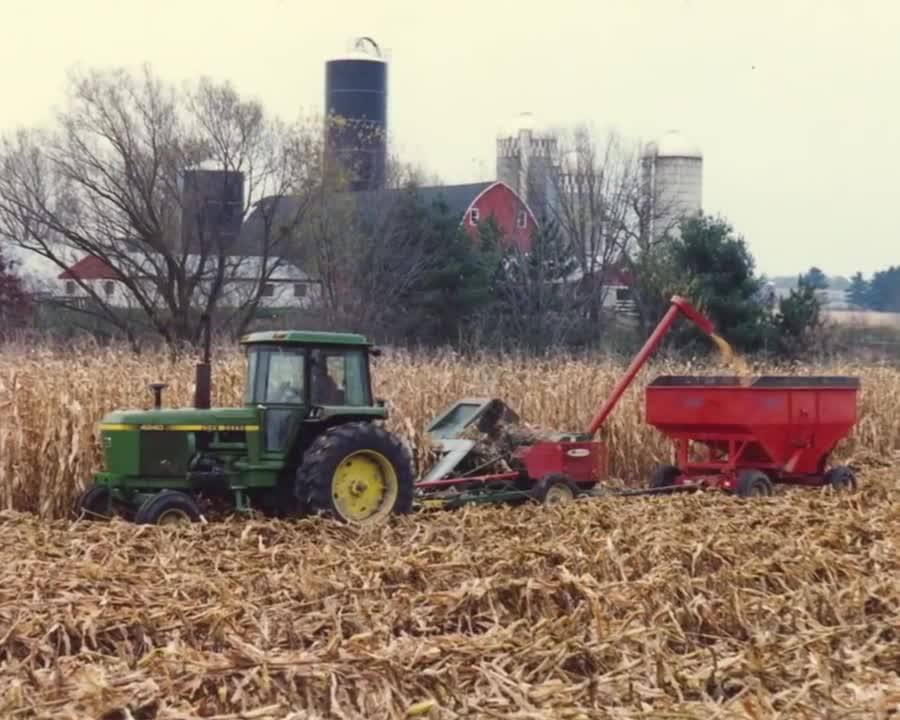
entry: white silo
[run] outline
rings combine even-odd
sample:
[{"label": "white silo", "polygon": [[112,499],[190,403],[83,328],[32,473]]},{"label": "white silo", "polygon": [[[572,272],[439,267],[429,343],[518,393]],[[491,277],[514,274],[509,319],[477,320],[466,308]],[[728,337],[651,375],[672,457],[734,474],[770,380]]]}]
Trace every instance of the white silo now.
[{"label": "white silo", "polygon": [[648,227],[652,237],[658,238],[667,232],[677,234],[679,221],[684,217],[695,214],[702,209],[702,152],[697,146],[687,141],[678,131],[670,130],[657,141],[648,144],[643,154],[642,161],[644,188],[648,195],[650,214]]},{"label": "white silo", "polygon": [[531,209],[539,218],[543,215],[549,198],[552,192],[552,179],[551,172],[556,154],[557,144],[555,136],[539,125],[534,115],[528,111],[517,116],[498,132],[496,143],[496,167],[497,179],[507,184],[528,202]]}]

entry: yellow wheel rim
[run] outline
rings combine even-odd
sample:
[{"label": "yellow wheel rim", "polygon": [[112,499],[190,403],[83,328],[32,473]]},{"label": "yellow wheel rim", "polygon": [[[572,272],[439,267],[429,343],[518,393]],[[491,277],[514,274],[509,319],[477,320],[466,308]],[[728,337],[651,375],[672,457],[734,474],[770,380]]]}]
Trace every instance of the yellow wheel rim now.
[{"label": "yellow wheel rim", "polygon": [[560,504],[567,503],[574,499],[574,494],[570,488],[561,484],[555,484],[548,488],[544,498],[544,503],[547,505]]},{"label": "yellow wheel rim", "polygon": [[380,453],[370,450],[361,450],[347,456],[337,467],[332,480],[332,496],[335,509],[340,516],[348,521],[367,524],[379,521],[389,515],[396,501],[398,493],[398,484],[396,472],[391,463]]},{"label": "yellow wheel rim", "polygon": [[182,510],[173,508],[165,511],[160,515],[157,521],[157,525],[168,525],[189,524],[191,523],[191,519],[187,513]]}]

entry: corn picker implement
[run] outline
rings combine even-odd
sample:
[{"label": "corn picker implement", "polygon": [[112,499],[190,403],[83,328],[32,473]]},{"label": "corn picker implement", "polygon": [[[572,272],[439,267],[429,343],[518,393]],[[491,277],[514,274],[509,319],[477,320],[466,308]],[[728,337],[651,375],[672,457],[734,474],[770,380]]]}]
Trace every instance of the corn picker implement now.
[{"label": "corn picker implement", "polygon": [[[548,433],[510,443],[497,442],[507,424],[515,425],[519,418],[499,399],[468,399],[457,402],[432,421],[426,432],[441,454],[441,459],[415,487],[417,504],[423,508],[454,508],[468,503],[525,501],[529,499],[548,504],[566,502],[582,495],[600,494],[598,486],[607,473],[608,450],[604,443],[595,439],[597,433],[635,377],[681,313],[710,335],[713,330],[711,323],[682,297],[672,297],[672,305],[605,401],[601,404],[585,432]],[[465,436],[473,429],[488,439],[487,447],[502,450],[497,457],[472,459],[471,454],[478,444]],[[505,465],[501,472],[482,472],[486,466],[496,467],[499,462]],[[517,446],[502,452],[504,444]]]}]

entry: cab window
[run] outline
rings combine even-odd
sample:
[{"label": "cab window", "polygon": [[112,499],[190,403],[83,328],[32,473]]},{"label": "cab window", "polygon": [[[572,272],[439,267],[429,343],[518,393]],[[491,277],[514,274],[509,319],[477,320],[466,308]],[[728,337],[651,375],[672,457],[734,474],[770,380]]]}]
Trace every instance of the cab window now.
[{"label": "cab window", "polygon": [[366,360],[365,355],[361,350],[316,350],[311,353],[311,395],[313,404],[324,405],[367,406],[372,404],[369,394]]},{"label": "cab window", "polygon": [[304,380],[304,357],[302,353],[285,352],[279,353],[272,352],[270,356],[265,397],[265,403],[303,404],[304,400],[303,390]]},{"label": "cab window", "polygon": [[305,353],[303,349],[262,347],[251,350],[248,360],[248,377],[246,401],[269,404],[305,404]]}]

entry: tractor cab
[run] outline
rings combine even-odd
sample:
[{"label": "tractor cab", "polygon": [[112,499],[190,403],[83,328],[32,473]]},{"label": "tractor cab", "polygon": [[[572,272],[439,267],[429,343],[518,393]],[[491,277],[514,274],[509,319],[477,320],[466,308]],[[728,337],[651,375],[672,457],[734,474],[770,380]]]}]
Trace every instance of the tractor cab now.
[{"label": "tractor cab", "polygon": [[349,419],[382,419],[386,417],[386,409],[373,403],[370,377],[369,356],[378,353],[362,335],[340,333],[288,331],[284,332],[259,332],[244,337],[241,342],[246,347],[247,369],[244,404],[261,410],[264,430],[264,452],[269,453],[286,453],[306,423],[331,424]]}]

